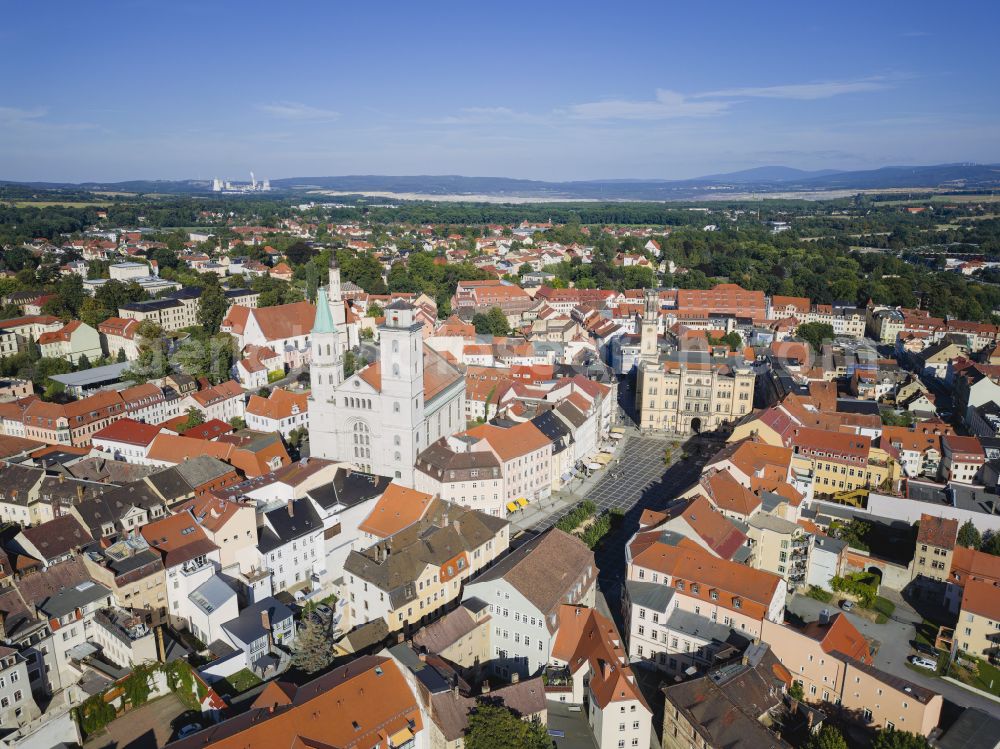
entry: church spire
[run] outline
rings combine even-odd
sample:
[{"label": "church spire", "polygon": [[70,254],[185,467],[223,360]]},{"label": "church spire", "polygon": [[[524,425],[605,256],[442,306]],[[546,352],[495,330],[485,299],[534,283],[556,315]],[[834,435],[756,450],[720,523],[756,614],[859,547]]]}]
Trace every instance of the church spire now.
[{"label": "church spire", "polygon": [[337,333],[327,296],[325,287],[320,287],[318,291],[314,324],[312,331],[313,334],[322,333]]}]

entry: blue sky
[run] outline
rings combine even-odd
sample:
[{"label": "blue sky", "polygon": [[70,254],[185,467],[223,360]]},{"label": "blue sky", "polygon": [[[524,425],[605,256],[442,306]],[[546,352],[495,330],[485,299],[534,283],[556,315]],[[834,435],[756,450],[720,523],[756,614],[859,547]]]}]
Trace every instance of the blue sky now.
[{"label": "blue sky", "polygon": [[0,179],[61,181],[246,177],[250,169],[268,178],[350,174],[464,174],[548,179],[681,178],[770,164],[840,169],[963,161],[1000,162],[1000,62],[994,46],[1000,7],[992,2],[826,3],[790,2],[447,2],[193,2],[189,0],[86,3],[81,2],[6,3],[0,25]]}]

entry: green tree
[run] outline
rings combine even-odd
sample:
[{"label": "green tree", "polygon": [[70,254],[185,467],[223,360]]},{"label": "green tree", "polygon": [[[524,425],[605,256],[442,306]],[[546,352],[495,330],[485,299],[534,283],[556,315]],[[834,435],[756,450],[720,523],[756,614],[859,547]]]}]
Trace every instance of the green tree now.
[{"label": "green tree", "polygon": [[522,720],[505,707],[480,702],[469,717],[465,740],[465,749],[552,749],[553,743],[545,726],[537,720]]},{"label": "green tree", "polygon": [[100,323],[117,314],[117,310],[113,310],[104,306],[94,297],[86,297],[80,306],[78,314],[81,321],[96,329]]},{"label": "green tree", "polygon": [[178,432],[182,434],[187,431],[193,428],[201,425],[205,423],[205,418],[203,412],[192,405],[186,412],[186,420],[178,425]]},{"label": "green tree", "polygon": [[236,416],[230,419],[228,423],[235,429],[238,430],[246,429],[247,427],[245,420],[241,417]]},{"label": "green tree", "polygon": [[89,369],[93,366],[89,358],[86,354],[81,354],[77,362],[77,370],[80,371]]},{"label": "green tree", "polygon": [[314,621],[310,618],[306,618],[304,627],[297,633],[292,653],[292,664],[309,674],[324,669],[332,663],[335,657],[335,650],[328,626]]},{"label": "green tree", "polygon": [[376,303],[373,303],[368,306],[366,316],[370,318],[376,318],[384,316],[384,311],[382,307]]},{"label": "green tree", "polygon": [[794,681],[789,689],[789,695],[792,699],[800,701],[804,699],[804,691],[803,686],[799,681]]},{"label": "green tree", "polygon": [[476,313],[472,319],[472,323],[478,334],[491,334],[495,336],[507,336],[510,332],[509,324],[501,309],[497,307],[493,307],[486,313]]},{"label": "green tree", "polygon": [[209,284],[203,289],[198,310],[198,321],[206,332],[213,336],[219,332],[220,325],[225,315],[228,304],[221,286],[216,283]]},{"label": "green tree", "polygon": [[837,728],[831,725],[824,725],[818,732],[813,734],[806,740],[802,746],[803,749],[848,749],[847,743],[843,736]]},{"label": "green tree", "polygon": [[125,379],[135,383],[143,383],[166,376],[170,370],[168,359],[168,346],[161,327],[151,320],[146,319],[136,328],[138,356],[124,374]]},{"label": "green tree", "polygon": [[989,554],[997,556],[1000,556],[1000,532],[991,532],[984,540],[980,550]]},{"label": "green tree", "polygon": [[290,264],[295,265],[302,265],[306,263],[318,252],[303,241],[297,241],[291,245],[285,250],[285,254]]},{"label": "green tree", "polygon": [[128,361],[126,353],[124,348],[119,348],[116,358],[116,363],[124,363]]},{"label": "green tree", "polygon": [[960,528],[957,535],[957,545],[976,550],[980,549],[982,545],[982,536],[980,532],[972,522],[971,520],[967,520]]},{"label": "green tree", "polygon": [[811,322],[799,325],[796,331],[797,336],[810,344],[817,353],[821,351],[823,342],[832,340],[834,336],[833,326],[827,323]]},{"label": "green tree", "polygon": [[872,749],[929,749],[930,745],[926,738],[918,734],[907,731],[895,730],[881,730],[876,733],[871,744]]}]

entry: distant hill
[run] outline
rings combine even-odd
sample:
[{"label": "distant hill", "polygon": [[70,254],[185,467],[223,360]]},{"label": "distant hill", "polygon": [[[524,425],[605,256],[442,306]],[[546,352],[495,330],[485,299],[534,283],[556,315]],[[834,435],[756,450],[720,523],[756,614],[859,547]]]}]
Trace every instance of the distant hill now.
[{"label": "distant hill", "polygon": [[782,166],[763,166],[730,173],[704,176],[698,180],[711,181],[741,183],[774,182],[783,182],[828,176],[845,173],[839,170],[824,170],[808,171]]},{"label": "distant hill", "polygon": [[[473,196],[577,200],[651,200],[660,201],[697,200],[709,197],[723,197],[728,193],[820,192],[831,190],[874,190],[898,188],[1000,189],[1000,166],[965,163],[924,166],[891,166],[872,170],[850,171],[826,170],[808,171],[777,165],[682,180],[628,179],[555,182],[499,177],[469,177],[457,175],[415,175],[411,176],[361,175],[300,177],[271,180],[274,197],[313,190],[325,190],[355,194],[378,193],[429,196]],[[78,184],[38,182],[8,183],[36,189],[76,189],[171,194],[210,194],[210,183],[203,180],[158,181],[134,180],[114,183],[89,182]]]}]

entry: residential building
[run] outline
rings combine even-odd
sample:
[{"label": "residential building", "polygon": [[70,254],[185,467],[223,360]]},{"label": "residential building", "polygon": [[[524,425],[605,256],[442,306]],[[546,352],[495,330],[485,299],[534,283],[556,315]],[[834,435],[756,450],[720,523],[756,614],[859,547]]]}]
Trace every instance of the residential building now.
[{"label": "residential building", "polygon": [[986,461],[985,454],[980,440],[976,437],[965,437],[954,435],[945,435],[941,438],[942,450],[941,474],[947,481],[968,484],[976,483],[980,476],[981,471]]},{"label": "residential building", "polygon": [[74,319],[58,330],[41,334],[37,341],[40,350],[43,357],[64,359],[75,365],[79,363],[82,357],[86,357],[88,361],[93,362],[100,358],[103,354],[100,337],[97,331],[85,323]]},{"label": "residential building", "polygon": [[166,576],[161,555],[152,550],[141,536],[132,536],[110,544],[105,548],[89,547],[81,557],[90,576],[111,590],[116,606],[140,618],[146,623],[154,626],[166,623],[168,611]]},{"label": "residential building", "polygon": [[537,673],[549,662],[559,625],[559,608],[565,603],[593,607],[595,599],[596,572],[592,552],[578,539],[557,529],[550,529],[519,547],[465,586],[464,599],[477,598],[489,603],[493,624],[491,667],[503,679],[516,674],[521,678]]},{"label": "residential building", "polygon": [[410,628],[434,620],[462,596],[462,584],[490,565],[507,550],[509,542],[509,524],[504,520],[473,510],[467,510],[440,500],[433,500],[423,516],[370,547],[350,552],[344,565],[345,589],[352,626],[381,618],[392,631]]},{"label": "residential building", "polygon": [[664,690],[665,700],[662,746],[666,749],[789,749],[790,745],[769,728],[783,710],[784,695],[791,677],[766,644],[762,643],[748,650],[745,661],[721,667],[699,678],[668,686]]},{"label": "residential building", "polygon": [[[483,424],[466,431],[461,436],[475,441],[469,446],[469,450],[489,452],[501,463],[501,474],[503,481],[501,496],[504,504],[523,499],[534,502],[550,495],[552,486],[552,441],[529,420],[506,427],[493,424]],[[496,507],[496,500],[492,501],[491,509]]]},{"label": "residential building", "polygon": [[994,664],[1000,659],[1000,586],[991,581],[971,579],[965,583],[958,620],[955,629],[954,636],[960,650],[976,657],[985,659]]},{"label": "residential building", "polygon": [[308,405],[309,397],[307,393],[296,393],[280,388],[274,388],[266,399],[256,394],[251,395],[245,411],[245,418],[248,428],[266,432],[279,432],[287,439],[294,429],[308,429],[309,423]]},{"label": "residential building", "polygon": [[767,571],[782,577],[791,588],[803,586],[806,580],[810,545],[810,536],[803,527],[792,521],[767,513],[760,513],[749,519],[747,535],[751,544],[751,554],[749,563],[753,568]]},{"label": "residential building", "polygon": [[449,502],[500,517],[506,516],[505,504],[509,500],[505,489],[500,459],[491,451],[471,450],[472,442],[461,437],[443,437],[429,446],[418,456],[414,483],[417,490],[440,497]]},{"label": "residential building", "polygon": [[624,618],[628,632],[628,653],[633,663],[646,667],[654,667],[674,678],[701,672],[722,660],[729,659],[742,652],[752,642],[749,637],[733,629],[731,620],[728,624],[679,608],[674,600],[675,589],[662,584],[629,579],[625,584],[623,607]]},{"label": "residential building", "polygon": [[41,712],[36,702],[29,683],[26,658],[18,650],[0,644],[0,725],[7,729],[20,727],[38,718]]},{"label": "residential building", "polygon": [[[389,488],[397,485],[391,484],[388,478],[353,471],[347,467],[338,467],[332,479],[320,485],[307,490],[305,495],[312,501],[324,524],[324,536],[327,571],[336,576],[333,580],[334,585],[342,585],[340,573],[351,549],[371,545],[375,540],[362,531],[360,527]],[[367,541],[361,542],[362,536],[366,537]]]},{"label": "residential building", "polygon": [[[550,686],[546,690],[547,698],[586,706],[588,722],[598,747],[636,747],[646,749],[650,746],[652,712],[638,685],[620,636],[613,623],[594,609],[576,605],[562,604],[558,613],[558,628],[547,672]],[[560,678],[568,684],[568,692],[553,685]]]},{"label": "residential building", "polygon": [[928,596],[939,600],[952,568],[953,554],[955,549],[959,524],[957,520],[926,514],[922,514],[920,518],[912,567],[912,578],[918,595]]},{"label": "residential building", "polygon": [[289,500],[283,505],[262,513],[257,530],[257,549],[259,557],[256,567],[271,571],[273,591],[289,590],[294,591],[318,586],[326,572],[326,559],[324,541],[324,526],[311,501],[304,498]]},{"label": "residential building", "polygon": [[185,739],[171,743],[171,749],[268,749],[281,744],[316,747],[370,747],[374,749],[421,749],[428,745],[424,720],[419,701],[398,666],[390,657],[364,656],[300,686],[281,681],[268,684],[250,706],[249,712],[227,719]]},{"label": "residential building", "polygon": [[664,584],[673,588],[677,607],[722,623],[752,637],[759,636],[763,620],[782,621],[784,616],[784,604],[787,587],[784,580],[776,575],[718,558],[691,542],[685,540],[673,545],[659,541],[648,543],[632,542],[626,579]]},{"label": "residential building", "polygon": [[413,636],[413,646],[421,652],[435,654],[460,667],[470,674],[490,660],[492,652],[490,647],[492,622],[489,604],[476,598],[471,598],[464,601],[452,611],[416,631]]}]

